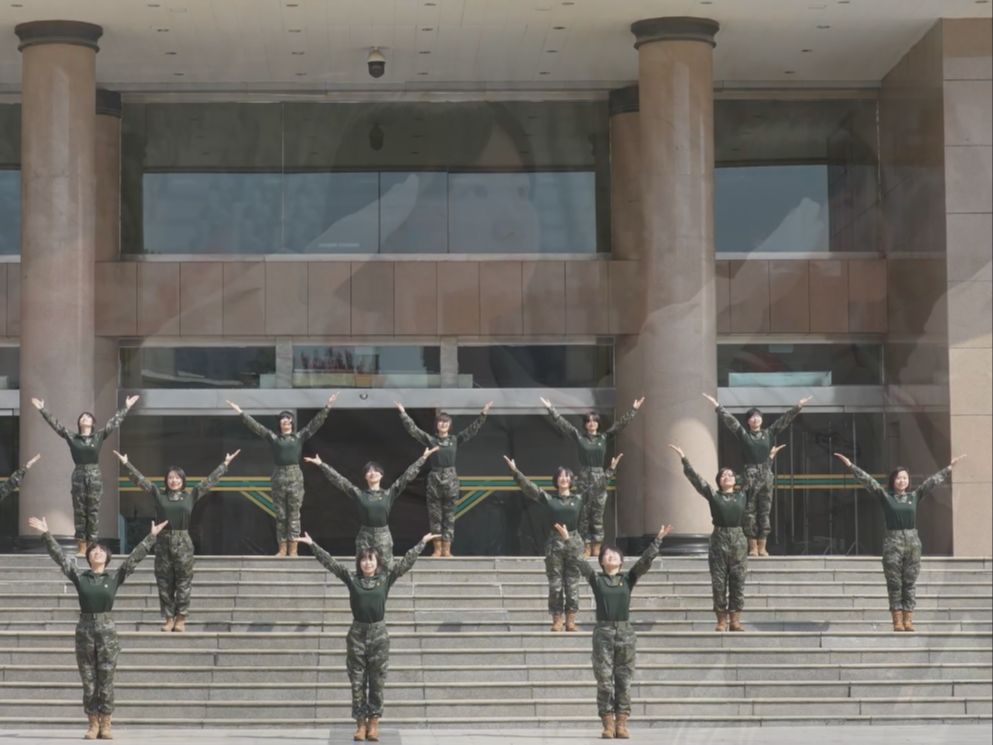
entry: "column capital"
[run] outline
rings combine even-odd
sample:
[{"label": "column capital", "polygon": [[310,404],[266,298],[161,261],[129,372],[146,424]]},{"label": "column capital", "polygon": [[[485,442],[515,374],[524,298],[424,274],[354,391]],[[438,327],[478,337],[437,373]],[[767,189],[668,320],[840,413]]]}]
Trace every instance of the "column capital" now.
[{"label": "column capital", "polygon": [[609,117],[610,116],[626,113],[635,113],[639,111],[639,89],[637,85],[631,85],[623,88],[616,89],[609,91],[608,106]]},{"label": "column capital", "polygon": [[122,100],[119,92],[101,88],[97,88],[95,100],[95,114],[102,115],[121,118],[122,114]]},{"label": "column capital", "polygon": [[85,22],[61,20],[44,20],[27,22],[19,24],[13,29],[20,40],[18,49],[22,51],[29,46],[54,43],[79,45],[91,48],[95,51],[100,50],[97,43],[103,32],[103,28],[98,25]]},{"label": "column capital", "polygon": [[636,39],[634,46],[637,50],[643,44],[660,41],[700,41],[716,47],[715,37],[720,28],[720,24],[712,19],[692,17],[659,17],[640,20],[633,23],[630,28]]}]

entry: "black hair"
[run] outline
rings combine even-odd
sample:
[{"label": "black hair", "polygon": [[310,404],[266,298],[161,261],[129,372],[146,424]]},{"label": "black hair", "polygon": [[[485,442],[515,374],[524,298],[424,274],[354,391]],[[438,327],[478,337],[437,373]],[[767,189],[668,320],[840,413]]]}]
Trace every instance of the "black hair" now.
[{"label": "black hair", "polygon": [[295,418],[294,413],[288,410],[284,410],[279,413],[277,417],[277,422],[281,421],[284,419],[290,419],[291,423],[295,423]]},{"label": "black hair", "polygon": [[364,477],[370,470],[374,470],[378,472],[382,477],[385,473],[383,466],[379,463],[375,461],[369,461],[363,466],[362,471]]},{"label": "black hair", "polygon": [[615,546],[605,544],[601,546],[598,556],[598,562],[602,570],[603,566],[603,560],[604,556],[607,551],[612,551],[618,554],[620,557],[622,566],[625,556],[622,550]]},{"label": "black hair", "polygon": [[[165,472],[165,480],[167,481],[170,473],[175,473],[180,477],[182,484],[179,491],[183,491],[186,487],[187,477],[184,469],[178,466],[168,466]],[[168,491],[168,483],[166,483],[166,488]]]},{"label": "black hair", "polygon": [[85,557],[88,564],[90,561],[90,553],[97,549],[102,549],[107,557],[107,561],[104,565],[104,569],[111,563],[112,553],[106,545],[98,542],[93,542],[88,544],[85,553]]},{"label": "black hair", "polygon": [[600,420],[600,414],[594,411],[590,411],[583,415],[583,424],[593,421],[599,424]]},{"label": "black hair", "polygon": [[908,475],[908,482],[910,473],[909,469],[903,466],[898,466],[890,472],[888,479],[888,487],[891,491],[895,491],[895,480],[900,472],[906,472]]},{"label": "black hair", "polygon": [[720,489],[720,481],[721,477],[725,472],[729,472],[737,478],[733,468],[726,466],[720,466],[715,478],[715,482]]},{"label": "black hair", "polygon": [[441,411],[436,414],[435,419],[435,423],[446,421],[451,424],[452,418],[447,412]]},{"label": "black hair", "polygon": [[96,419],[93,413],[89,411],[82,411],[77,418],[77,429],[80,430],[80,421],[84,416],[88,416],[91,420],[94,429],[96,426]]},{"label": "black hair", "polygon": [[378,548],[374,547],[366,547],[361,549],[357,552],[355,565],[357,573],[362,577],[362,572],[360,563],[362,559],[366,559],[372,557],[376,558],[377,562],[377,573],[381,571],[383,567],[383,563],[381,554]]},{"label": "black hair", "polygon": [[559,476],[563,474],[563,473],[569,476],[570,480],[570,486],[575,482],[575,476],[573,472],[570,468],[563,466],[558,466],[553,473],[552,479],[553,483],[553,487],[557,488]]},{"label": "black hair", "polygon": [[747,422],[752,416],[757,415],[763,418],[763,414],[760,409],[756,407],[752,407],[746,411],[745,417]]}]

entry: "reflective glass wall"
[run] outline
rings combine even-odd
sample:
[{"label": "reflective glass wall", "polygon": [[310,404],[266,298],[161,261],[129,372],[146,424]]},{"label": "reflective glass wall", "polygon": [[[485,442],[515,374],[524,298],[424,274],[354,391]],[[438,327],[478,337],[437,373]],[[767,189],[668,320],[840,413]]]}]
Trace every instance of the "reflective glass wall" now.
[{"label": "reflective glass wall", "polygon": [[606,108],[602,102],[470,102],[462,103],[277,103],[129,104],[123,109],[123,247],[127,253],[165,254],[284,253],[322,254],[419,253],[586,253],[608,250]]},{"label": "reflective glass wall", "polygon": [[15,255],[20,253],[20,216],[21,206],[20,183],[20,105],[0,104],[0,255]]}]

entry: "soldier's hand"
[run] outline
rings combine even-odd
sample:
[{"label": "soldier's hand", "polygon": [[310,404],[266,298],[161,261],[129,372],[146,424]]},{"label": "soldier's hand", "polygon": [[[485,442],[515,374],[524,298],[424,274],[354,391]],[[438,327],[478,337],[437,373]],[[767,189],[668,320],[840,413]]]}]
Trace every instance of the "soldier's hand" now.
[{"label": "soldier's hand", "polygon": [[164,528],[168,524],[168,520],[162,522],[157,524],[152,520],[151,527],[151,535],[156,536],[160,534]]},{"label": "soldier's hand", "polygon": [[319,455],[315,454],[314,456],[306,456],[302,459],[305,461],[319,466],[323,463]]},{"label": "soldier's hand", "polygon": [[140,396],[138,395],[134,395],[126,398],[125,401],[125,406],[129,411],[138,400],[139,400]]},{"label": "soldier's hand", "polygon": [[41,454],[37,454],[25,463],[25,467],[24,465],[25,471],[29,469],[41,458]]},{"label": "soldier's hand", "polygon": [[633,410],[639,410],[645,400],[644,395],[633,402]]},{"label": "soldier's hand", "polygon": [[569,532],[565,525],[560,523],[557,523],[553,526],[555,530],[563,539],[568,540],[569,536]]},{"label": "soldier's hand", "polygon": [[807,403],[813,399],[813,396],[807,396],[798,401],[797,405],[800,409],[801,408],[807,404]]},{"label": "soldier's hand", "polygon": [[515,460],[504,454],[503,458],[508,465],[511,469],[516,469],[516,467]]},{"label": "soldier's hand", "polygon": [[37,398],[31,398],[31,402],[35,407],[36,409],[40,410],[44,408],[44,400]]},{"label": "soldier's hand", "polygon": [[719,406],[719,403],[716,398],[706,393],[702,393],[702,396],[710,402],[715,408]]},{"label": "soldier's hand", "polygon": [[396,407],[401,413],[405,413],[405,408],[401,402],[397,401],[394,402]]},{"label": "soldier's hand", "polygon": [[225,466],[229,465],[240,453],[242,449],[239,449],[231,453],[226,454],[224,461]]},{"label": "soldier's hand", "polygon": [[953,458],[949,464],[949,468],[953,468],[956,464],[962,460],[967,457],[967,454],[963,454]]},{"label": "soldier's hand", "polygon": [[783,444],[781,445],[777,445],[773,446],[770,450],[769,459],[770,461],[774,460],[778,453],[783,449],[787,447],[787,445]]},{"label": "soldier's hand", "polygon": [[117,456],[121,463],[126,465],[128,462],[128,456],[117,451],[113,450],[112,452]]},{"label": "soldier's hand", "polygon": [[425,449],[422,455],[424,458],[428,457],[439,450],[439,446],[433,446]]},{"label": "soldier's hand", "polygon": [[612,458],[610,465],[610,470],[616,470],[619,463],[623,457],[623,453],[620,453]]},{"label": "soldier's hand", "polygon": [[685,458],[685,454],[683,450],[678,446],[671,443],[667,445],[671,449],[681,458]]},{"label": "soldier's hand", "polygon": [[542,404],[548,409],[552,409],[552,404],[550,400],[546,398],[542,397],[538,398]]},{"label": "soldier's hand", "polygon": [[331,407],[336,400],[338,396],[338,392],[336,391],[329,396],[326,403],[326,407]]},{"label": "soldier's hand", "polygon": [[666,537],[673,529],[673,525],[667,525],[663,524],[660,529],[659,533],[657,535],[657,539],[662,539]]},{"label": "soldier's hand", "polygon": [[233,409],[237,413],[242,414],[242,408],[230,400],[226,400],[227,405]]},{"label": "soldier's hand", "polygon": [[40,518],[32,517],[28,517],[28,525],[42,533],[46,533],[49,531],[46,518],[44,517]]},{"label": "soldier's hand", "polygon": [[482,414],[487,415],[489,412],[493,404],[493,401],[490,401],[486,403],[482,409]]},{"label": "soldier's hand", "polygon": [[841,461],[845,466],[850,468],[853,465],[851,460],[844,455],[837,452],[833,454],[837,459]]},{"label": "soldier's hand", "polygon": [[439,534],[428,533],[423,536],[420,543],[425,544],[433,540],[441,538],[441,535]]},{"label": "soldier's hand", "polygon": [[303,532],[298,538],[298,542],[303,543],[309,546],[313,546],[314,542],[307,532]]}]

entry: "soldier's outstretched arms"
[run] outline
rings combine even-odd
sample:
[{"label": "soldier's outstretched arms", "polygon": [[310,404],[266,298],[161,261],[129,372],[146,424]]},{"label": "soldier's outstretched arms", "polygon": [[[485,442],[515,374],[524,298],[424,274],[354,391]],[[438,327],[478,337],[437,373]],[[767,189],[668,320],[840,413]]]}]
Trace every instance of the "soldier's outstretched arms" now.
[{"label": "soldier's outstretched arms", "polygon": [[349,584],[350,579],[348,569],[334,558],[311,538],[307,532],[303,532],[298,538],[298,541],[310,546],[314,556],[326,569],[344,583]]}]

